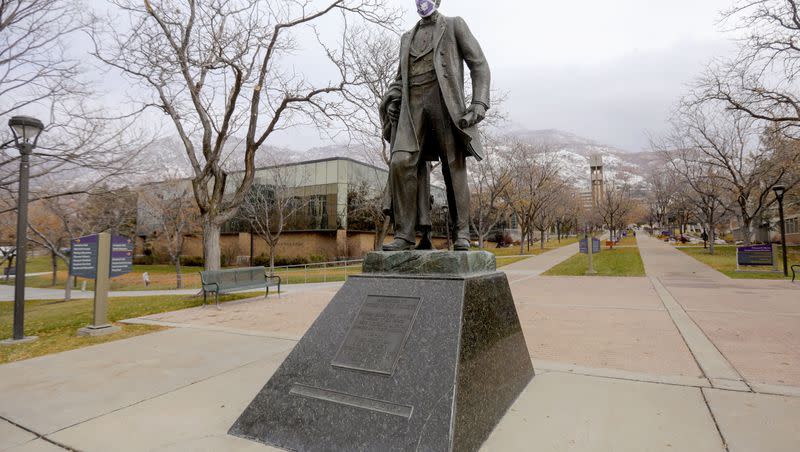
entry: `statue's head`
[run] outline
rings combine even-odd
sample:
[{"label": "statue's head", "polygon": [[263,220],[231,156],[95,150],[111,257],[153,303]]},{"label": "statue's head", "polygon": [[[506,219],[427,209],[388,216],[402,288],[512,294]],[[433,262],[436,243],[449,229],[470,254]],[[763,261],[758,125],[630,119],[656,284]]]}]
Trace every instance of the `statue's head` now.
[{"label": "statue's head", "polygon": [[416,0],[417,10],[421,17],[428,17],[434,13],[437,10],[441,3],[441,0]]}]

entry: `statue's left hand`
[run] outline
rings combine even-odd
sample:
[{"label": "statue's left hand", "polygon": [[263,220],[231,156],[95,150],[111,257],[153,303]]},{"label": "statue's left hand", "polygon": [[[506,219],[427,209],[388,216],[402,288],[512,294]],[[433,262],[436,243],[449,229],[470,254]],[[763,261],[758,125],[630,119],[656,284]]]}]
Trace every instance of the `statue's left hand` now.
[{"label": "statue's left hand", "polygon": [[480,123],[485,119],[486,115],[486,111],[485,107],[481,104],[472,104],[467,111],[468,113],[473,112],[475,113],[477,119],[475,123],[476,124]]},{"label": "statue's left hand", "polygon": [[478,124],[485,119],[486,113],[486,108],[481,104],[472,104],[467,110],[462,120],[460,125],[462,129],[465,129],[474,126]]}]

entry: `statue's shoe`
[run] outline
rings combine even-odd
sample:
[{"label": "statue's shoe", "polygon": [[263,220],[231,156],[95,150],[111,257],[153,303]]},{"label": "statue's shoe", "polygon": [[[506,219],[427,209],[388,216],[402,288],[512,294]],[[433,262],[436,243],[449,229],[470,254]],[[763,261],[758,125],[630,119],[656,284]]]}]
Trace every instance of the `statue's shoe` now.
[{"label": "statue's shoe", "polygon": [[464,239],[458,239],[454,244],[454,250],[457,251],[469,251],[470,249],[470,243],[468,240]]},{"label": "statue's shoe", "polygon": [[397,238],[392,242],[383,246],[382,249],[387,252],[400,251],[413,250],[415,246],[415,242],[410,242],[406,240],[401,238]]}]

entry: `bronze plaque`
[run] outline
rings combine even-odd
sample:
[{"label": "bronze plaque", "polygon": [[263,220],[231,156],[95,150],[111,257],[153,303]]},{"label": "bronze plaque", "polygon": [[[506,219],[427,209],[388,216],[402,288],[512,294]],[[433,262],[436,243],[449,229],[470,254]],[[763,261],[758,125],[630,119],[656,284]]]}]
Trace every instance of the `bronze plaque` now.
[{"label": "bronze plaque", "polygon": [[421,298],[411,298],[380,296],[369,296],[363,304],[332,363],[333,366],[388,375],[393,374],[401,352],[409,335],[420,306]]}]

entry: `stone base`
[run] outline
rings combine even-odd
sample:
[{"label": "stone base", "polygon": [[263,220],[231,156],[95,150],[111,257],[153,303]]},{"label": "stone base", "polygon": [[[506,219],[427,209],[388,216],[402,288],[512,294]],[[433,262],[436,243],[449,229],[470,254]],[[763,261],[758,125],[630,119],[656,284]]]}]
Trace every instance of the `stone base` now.
[{"label": "stone base", "polygon": [[39,339],[37,336],[26,336],[22,339],[17,340],[15,339],[9,339],[0,341],[0,346],[11,346],[24,344],[33,342]]},{"label": "stone base", "polygon": [[497,272],[463,276],[364,275],[350,278],[230,430],[230,434],[292,451],[477,451],[512,404],[535,375],[506,276]]},{"label": "stone base", "polygon": [[451,275],[468,275],[481,273],[492,272],[496,270],[496,258],[492,253],[484,252],[415,251],[402,251],[398,252],[373,252],[366,255],[363,266],[364,273],[369,274],[400,275],[439,275],[444,276]]},{"label": "stone base", "polygon": [[93,337],[109,335],[121,331],[121,328],[113,325],[106,325],[104,326],[89,326],[79,329],[77,335],[80,336],[89,336]]}]

